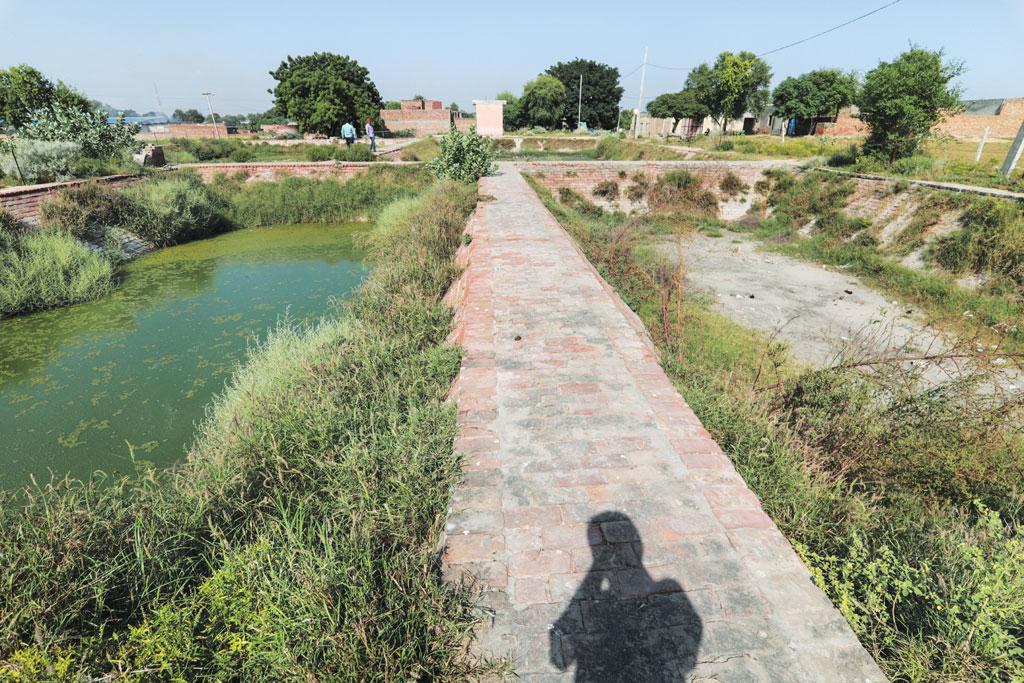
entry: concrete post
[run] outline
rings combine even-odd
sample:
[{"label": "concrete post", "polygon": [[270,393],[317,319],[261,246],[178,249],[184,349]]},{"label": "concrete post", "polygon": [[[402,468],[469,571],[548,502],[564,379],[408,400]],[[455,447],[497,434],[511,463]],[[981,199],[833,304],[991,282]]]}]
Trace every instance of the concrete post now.
[{"label": "concrete post", "polygon": [[1000,172],[1004,177],[1009,177],[1016,165],[1024,148],[1024,123],[1022,123],[1020,128],[1009,151],[1005,161]]},{"label": "concrete post", "polygon": [[990,129],[991,128],[987,127],[985,128],[977,149],[975,159],[975,163],[979,162],[983,152],[984,147],[986,143]]},{"label": "concrete post", "polygon": [[504,100],[474,100],[473,102],[476,112],[476,127],[477,131],[480,135],[499,138],[503,136],[503,112]]}]

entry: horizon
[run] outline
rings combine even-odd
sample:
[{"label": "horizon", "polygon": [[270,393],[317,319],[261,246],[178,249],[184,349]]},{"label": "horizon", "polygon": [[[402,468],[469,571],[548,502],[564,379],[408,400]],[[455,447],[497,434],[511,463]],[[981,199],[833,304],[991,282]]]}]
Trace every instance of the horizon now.
[{"label": "horizon", "polygon": [[[62,0],[42,6],[20,0],[0,0],[0,26],[15,28],[0,46],[0,68],[25,63],[116,109],[166,113],[192,108],[209,113],[203,92],[215,92],[213,109],[220,115],[265,112],[272,104],[270,71],[287,57],[325,51],[348,55],[368,69],[384,100],[408,99],[417,93],[471,111],[473,99],[490,99],[503,90],[520,93],[523,84],[554,64],[581,56],[620,68],[624,109],[637,106],[643,48],[650,48],[643,105],[661,93],[679,91],[689,70],[725,51],[748,50],[762,55],[881,7],[879,0],[815,8],[814,13],[784,13],[759,4],[721,16],[717,8],[697,7],[678,20],[674,6],[633,15],[637,22],[610,21],[601,11],[574,12],[571,7],[524,2],[514,7],[481,6],[472,12],[444,13],[418,3],[396,2],[373,17],[357,6],[343,7],[307,0],[291,3],[288,13],[271,6],[247,6],[244,13],[225,5],[210,6],[189,0],[167,8],[145,7],[126,12],[115,6],[82,5]],[[964,63],[967,71],[958,79],[964,100],[1024,97],[1019,75],[1007,66],[1024,61],[1024,50],[1018,36],[1024,25],[1024,3],[1002,0],[976,7],[950,1],[903,0],[825,35],[765,56],[773,71],[772,84],[816,68],[833,67],[863,75],[882,61],[890,61],[912,44],[945,51],[946,59]],[[272,31],[265,40],[253,41],[264,30]],[[680,42],[688,27],[695,34]]]}]

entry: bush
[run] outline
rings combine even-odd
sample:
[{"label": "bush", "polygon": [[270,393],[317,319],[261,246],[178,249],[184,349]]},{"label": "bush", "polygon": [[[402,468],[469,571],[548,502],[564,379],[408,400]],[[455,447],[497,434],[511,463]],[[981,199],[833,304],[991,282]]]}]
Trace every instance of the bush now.
[{"label": "bush", "polygon": [[6,175],[28,184],[54,182],[72,179],[72,163],[83,154],[81,146],[74,142],[17,139],[13,144],[13,153],[5,146],[0,146],[0,167]]},{"label": "bush", "polygon": [[118,225],[157,245],[168,245],[209,236],[229,226],[227,215],[230,207],[226,200],[217,194],[196,175],[180,173],[171,175],[162,175],[127,188],[124,192],[127,199],[138,206],[138,211],[123,217]]},{"label": "bush", "polygon": [[718,200],[713,192],[703,189],[699,178],[684,170],[666,172],[657,179],[647,194],[648,203],[652,211],[667,212],[692,212],[707,216],[717,216]]},{"label": "bush", "polygon": [[252,161],[255,157],[255,152],[247,146],[243,146],[232,150],[228,156],[230,161],[242,163]]},{"label": "bush", "polygon": [[6,236],[8,237],[20,234],[22,230],[22,225],[13,215],[3,208],[0,208],[0,239]]},{"label": "bush", "polygon": [[26,138],[49,141],[72,142],[78,144],[84,156],[102,159],[126,156],[139,149],[142,144],[134,138],[139,131],[139,126],[124,123],[123,118],[113,124],[108,124],[106,114],[96,111],[84,111],[78,107],[66,105],[58,102],[35,113],[36,119],[32,124],[23,128],[21,132]]},{"label": "bush", "polygon": [[610,200],[616,200],[619,196],[619,186],[617,182],[613,180],[599,182],[593,189],[592,194],[597,197],[601,197]]},{"label": "bush", "polygon": [[493,173],[495,169],[494,165],[495,151],[492,142],[479,135],[473,127],[466,134],[454,129],[441,138],[439,154],[427,165],[438,178],[474,182],[483,176]]},{"label": "bush", "polygon": [[589,201],[579,193],[567,187],[563,187],[559,189],[559,199],[565,206],[589,217],[600,217],[604,212],[600,207]]},{"label": "bush", "polygon": [[849,166],[857,163],[858,157],[858,150],[857,145],[850,145],[849,150],[841,152],[836,152],[827,158],[826,164],[831,167],[838,167]]},{"label": "bush", "polygon": [[940,238],[933,247],[931,255],[937,263],[951,272],[958,273],[968,270],[980,273],[988,273],[1004,278],[1020,286],[1024,286],[1024,211],[1013,202],[987,198],[980,198],[972,201],[960,218],[961,229]]},{"label": "bush", "polygon": [[747,192],[749,185],[744,182],[736,174],[728,170],[719,183],[719,187],[722,192],[730,197]]},{"label": "bush", "polygon": [[46,231],[5,238],[0,234],[0,317],[68,305],[98,297],[110,291],[113,285],[113,266],[106,258],[90,249],[70,235]]},{"label": "bush", "polygon": [[143,208],[109,185],[98,182],[90,182],[61,190],[40,204],[40,219],[44,226],[66,231],[78,237],[83,237],[92,225],[112,226],[121,226],[133,223]]},{"label": "bush", "polygon": [[726,139],[721,139],[716,146],[716,149],[720,151],[731,151],[734,149],[734,145],[733,141]]}]

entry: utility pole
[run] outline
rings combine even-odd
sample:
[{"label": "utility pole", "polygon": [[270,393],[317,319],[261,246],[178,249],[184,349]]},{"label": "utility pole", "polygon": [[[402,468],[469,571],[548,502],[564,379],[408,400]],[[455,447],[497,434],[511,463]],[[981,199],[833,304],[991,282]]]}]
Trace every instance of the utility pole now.
[{"label": "utility pole", "polygon": [[158,106],[158,110],[160,113],[164,113],[162,103],[158,89],[157,85],[154,81],[154,88],[156,99]]},{"label": "utility pole", "polygon": [[201,94],[207,98],[209,110],[214,127],[215,133],[215,137],[219,139],[219,130],[217,126],[217,123],[212,105],[212,100],[211,98],[214,94],[211,92],[205,92]]},{"label": "utility pole", "polygon": [[648,57],[648,49],[645,45],[643,56],[643,60],[641,74],[640,88],[637,108],[636,108],[633,119],[634,139],[638,138],[639,130],[639,115],[643,105],[643,95],[645,83],[647,61]]},{"label": "utility pole", "polygon": [[990,128],[986,127],[984,131],[978,146],[975,157],[975,163],[979,162],[982,155],[983,151],[985,145],[989,134]]},{"label": "utility pole", "polygon": [[583,79],[583,75],[581,72],[580,77],[579,88],[578,111],[578,119],[577,130],[581,129],[581,115],[582,95]]},{"label": "utility pole", "polygon": [[1013,142],[1006,158],[1000,172],[1001,175],[1008,178],[1014,169],[1021,156],[1024,151],[1024,124],[1023,122]]}]

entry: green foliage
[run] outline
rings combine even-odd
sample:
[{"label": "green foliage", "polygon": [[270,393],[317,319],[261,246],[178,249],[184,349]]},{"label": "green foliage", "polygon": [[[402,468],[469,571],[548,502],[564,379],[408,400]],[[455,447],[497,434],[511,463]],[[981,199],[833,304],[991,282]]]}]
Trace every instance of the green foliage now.
[{"label": "green foliage", "polygon": [[558,78],[548,75],[541,75],[525,85],[522,98],[518,102],[522,116],[528,125],[549,128],[557,128],[562,119],[565,104],[566,88]]},{"label": "green foliage", "polygon": [[562,204],[583,215],[590,217],[600,217],[604,212],[602,208],[589,201],[579,193],[567,187],[563,187],[559,189],[559,199]]},{"label": "green foliage", "polygon": [[374,161],[376,157],[367,144],[357,143],[350,147],[338,145],[311,145],[307,147],[304,154],[306,159],[310,161],[325,161],[329,160],[353,162],[363,162]]},{"label": "green foliage", "polygon": [[856,101],[860,111],[859,117],[871,128],[865,147],[866,151],[890,163],[913,155],[941,118],[962,108],[958,89],[949,84],[964,71],[962,65],[943,62],[943,53],[913,47],[891,62],[883,62],[866,75],[864,85]]},{"label": "green foliage", "polygon": [[474,182],[480,178],[494,172],[495,149],[492,142],[478,134],[474,127],[464,133],[454,129],[440,139],[440,150],[437,156],[427,164],[438,178]]},{"label": "green foliage", "polygon": [[428,137],[413,143],[403,148],[399,154],[401,161],[429,161],[435,158],[440,152],[440,144],[432,137]]},{"label": "green foliage", "polygon": [[86,112],[91,109],[89,100],[61,82],[54,83],[50,81],[38,70],[24,64],[0,70],[0,130],[8,126],[18,129],[32,121],[38,112],[46,110],[58,105],[62,107]]},{"label": "green foliage", "polygon": [[343,124],[347,122],[355,124],[377,116],[381,107],[381,100],[378,90],[369,76],[368,70],[350,57],[320,52],[295,58],[289,56],[270,75],[278,82],[273,91],[275,108],[297,122],[302,132],[314,132],[337,137]]},{"label": "green foliage", "polygon": [[712,217],[717,216],[718,200],[712,191],[704,189],[699,178],[684,170],[678,170],[665,173],[658,177],[647,193],[648,206],[655,212],[690,213]]},{"label": "green foliage", "polygon": [[72,142],[80,145],[82,153],[86,156],[96,158],[122,157],[135,151],[142,145],[135,138],[140,126],[125,123],[122,117],[113,125],[107,123],[107,118],[103,113],[83,111],[77,108],[57,103],[50,107],[38,110],[33,123],[22,128],[21,133],[26,138],[38,140]]},{"label": "green foliage", "polygon": [[722,130],[726,132],[729,120],[742,117],[746,112],[760,112],[767,106],[770,92],[768,88],[771,78],[771,70],[768,64],[750,52],[743,51],[738,53],[721,52],[713,66],[702,64],[692,69],[687,78],[685,88],[714,118],[722,123]]},{"label": "green foliage", "polygon": [[90,182],[60,190],[54,195],[40,202],[40,215],[41,223],[48,228],[66,231],[80,238],[84,236],[89,228],[94,225],[113,226],[127,223],[140,209],[134,202],[117,190],[108,185],[96,182]]},{"label": "green foliage", "polygon": [[214,234],[229,227],[227,216],[229,208],[227,201],[217,194],[196,175],[188,173],[178,173],[157,176],[124,190],[125,205],[131,209],[120,214],[115,224],[156,245],[166,245],[189,241]]},{"label": "green foliage", "polygon": [[545,73],[558,79],[564,85],[564,94],[560,112],[557,119],[569,122],[570,127],[575,130],[579,106],[580,78],[582,74],[583,84],[581,118],[589,127],[614,130],[619,112],[618,106],[624,92],[619,82],[620,74],[617,68],[591,60],[577,58],[567,62],[560,62],[548,68]]},{"label": "green foliage", "polygon": [[516,130],[527,126],[520,102],[520,97],[509,91],[502,91],[497,94],[496,99],[506,101],[503,110],[504,126],[506,130]]},{"label": "green foliage", "polygon": [[13,237],[0,234],[0,318],[23,313],[68,305],[98,297],[110,291],[113,285],[113,265],[103,256],[90,249],[70,235],[59,231],[28,232]]},{"label": "green foliage", "polygon": [[172,115],[172,120],[184,123],[203,123],[205,120],[205,116],[196,109],[191,108],[186,110],[175,109]]},{"label": "green foliage", "polygon": [[773,102],[777,114],[783,117],[807,119],[834,116],[843,108],[852,104],[857,93],[858,83],[855,73],[845,73],[837,69],[820,69],[805,73],[797,77],[786,78],[774,89]]},{"label": "green foliage", "polygon": [[72,168],[75,162],[82,155],[82,148],[78,143],[66,141],[48,141],[24,139],[19,138],[10,143],[0,146],[0,169],[6,175],[26,184],[43,183],[70,180],[73,176]]},{"label": "green foliage", "polygon": [[608,180],[598,183],[593,189],[592,194],[597,197],[601,197],[610,200],[616,200],[619,196],[619,183],[613,180]]},{"label": "green foliage", "polygon": [[330,178],[319,179],[298,177],[290,177],[274,182],[255,182],[225,187],[221,191],[229,198],[231,206],[229,215],[234,224],[250,227],[289,223],[337,223],[356,220],[372,219],[389,203],[421,192],[430,184],[431,174],[421,167],[390,167],[382,165],[371,167],[346,181]]},{"label": "green foliage", "polygon": [[0,591],[0,678],[29,677],[33,671],[64,672],[71,656],[76,675],[92,678],[119,677],[130,671],[152,679],[208,681],[239,680],[461,680],[485,678],[488,668],[464,655],[475,622],[469,591],[445,582],[434,566],[451,490],[461,475],[460,459],[451,448],[457,428],[455,409],[444,399],[459,366],[459,351],[446,344],[452,314],[440,298],[458,272],[453,259],[466,219],[476,200],[475,187],[442,182],[420,199],[387,214],[369,244],[377,267],[346,312],[304,329],[285,324],[257,348],[213,406],[187,459],[179,468],[93,482],[60,481],[0,495],[0,557],[8,571]]},{"label": "green foliage", "polygon": [[745,193],[750,189],[750,186],[729,169],[723,176],[719,183],[719,187],[722,192],[728,196],[733,196]]},{"label": "green foliage", "polygon": [[979,198],[972,201],[960,218],[961,228],[951,234],[941,237],[934,246],[932,257],[938,264],[954,273],[959,273],[969,270],[980,273],[985,273],[1011,282],[1018,288],[1024,288],[1024,211],[1017,203],[988,198]]},{"label": "green foliage", "polygon": [[709,113],[708,108],[698,100],[694,92],[687,89],[674,93],[667,93],[660,95],[647,104],[647,111],[652,116],[662,118],[672,118],[676,120],[687,118],[703,120]]},{"label": "green foliage", "polygon": [[606,135],[599,140],[596,146],[595,153],[597,159],[613,161],[654,160],[683,160],[683,155],[664,147],[644,144],[622,139],[613,135]]}]

